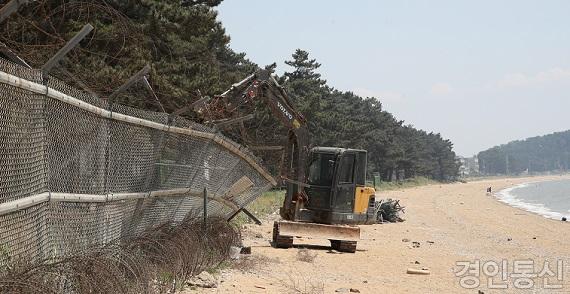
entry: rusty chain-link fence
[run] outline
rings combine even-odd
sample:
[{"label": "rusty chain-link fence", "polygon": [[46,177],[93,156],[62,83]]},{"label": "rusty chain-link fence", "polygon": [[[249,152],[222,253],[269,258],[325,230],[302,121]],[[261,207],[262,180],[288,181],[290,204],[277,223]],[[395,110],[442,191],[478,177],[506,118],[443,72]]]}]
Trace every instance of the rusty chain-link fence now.
[{"label": "rusty chain-link fence", "polygon": [[51,257],[58,257],[123,238],[135,237],[144,230],[166,222],[179,222],[187,217],[202,215],[204,187],[208,190],[207,215],[227,217],[246,205],[275,184],[275,180],[261,166],[256,158],[244,148],[226,138],[212,129],[177,116],[140,110],[108,102],[74,88],[50,76],[44,76],[40,70],[29,69],[0,59],[0,266],[13,259],[44,260]]}]

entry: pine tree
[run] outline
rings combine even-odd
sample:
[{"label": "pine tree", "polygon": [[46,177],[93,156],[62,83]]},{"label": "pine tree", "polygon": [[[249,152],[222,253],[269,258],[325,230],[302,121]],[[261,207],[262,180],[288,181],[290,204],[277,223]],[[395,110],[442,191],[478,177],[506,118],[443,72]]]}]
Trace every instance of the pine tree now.
[{"label": "pine tree", "polygon": [[[220,4],[221,0],[185,0],[95,1],[56,0],[32,2],[19,11],[17,16],[0,25],[2,32],[0,39],[35,67],[39,67],[86,23],[94,25],[95,31],[65,58],[52,74],[73,83],[61,68],[65,68],[104,98],[147,63],[152,67],[150,81],[166,111],[170,113],[196,100],[196,90],[211,96],[222,92],[257,69],[257,65],[247,60],[244,53],[237,53],[229,48],[229,38],[212,7]],[[312,145],[368,149],[369,172],[379,172],[384,180],[424,176],[441,180],[449,180],[456,176],[458,167],[452,143],[438,135],[408,126],[383,109],[380,100],[374,97],[363,97],[329,87],[318,71],[321,65],[306,51],[298,49],[292,54],[292,59],[284,62],[293,69],[276,78],[285,88],[298,111],[306,117]],[[260,99],[240,106],[230,114],[235,115],[254,113],[255,119],[221,130],[228,136],[246,145],[284,145],[287,140],[287,131]],[[480,154],[481,159],[488,163],[484,166],[490,172],[500,171],[501,166],[494,167],[492,161],[504,164],[504,160],[493,160],[502,157],[507,149],[509,154],[522,153],[531,155],[509,157],[512,170],[520,170],[523,165],[543,170],[555,166],[569,166],[569,153],[555,153],[565,145],[547,141],[542,150],[554,155],[546,159],[528,152],[527,148],[501,148]],[[157,111],[161,107],[138,85],[117,98],[115,102]],[[281,156],[275,152],[261,153],[267,167],[276,167]],[[203,119],[198,115],[191,112],[184,114],[193,119]],[[536,147],[537,142],[531,141],[531,145]],[[265,68],[273,70],[273,64]]]}]

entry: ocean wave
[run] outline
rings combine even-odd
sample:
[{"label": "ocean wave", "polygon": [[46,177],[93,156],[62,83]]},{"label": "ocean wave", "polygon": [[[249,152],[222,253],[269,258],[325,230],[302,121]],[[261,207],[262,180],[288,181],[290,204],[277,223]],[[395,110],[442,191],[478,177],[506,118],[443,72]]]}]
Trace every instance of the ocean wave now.
[{"label": "ocean wave", "polygon": [[524,183],[508,188],[504,189],[494,194],[497,199],[502,202],[514,207],[522,209],[530,212],[535,213],[547,218],[560,220],[563,216],[561,213],[553,211],[551,209],[540,203],[534,203],[526,202],[518,198],[513,191],[517,189],[524,188],[535,183]]}]

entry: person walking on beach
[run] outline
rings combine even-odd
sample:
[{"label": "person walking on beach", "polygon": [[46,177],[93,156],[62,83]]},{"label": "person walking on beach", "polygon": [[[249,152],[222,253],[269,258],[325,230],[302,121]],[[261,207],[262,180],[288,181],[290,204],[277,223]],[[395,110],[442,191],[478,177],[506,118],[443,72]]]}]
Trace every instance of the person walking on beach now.
[{"label": "person walking on beach", "polygon": [[491,195],[492,193],[492,189],[493,188],[489,187],[487,189],[487,195]]}]

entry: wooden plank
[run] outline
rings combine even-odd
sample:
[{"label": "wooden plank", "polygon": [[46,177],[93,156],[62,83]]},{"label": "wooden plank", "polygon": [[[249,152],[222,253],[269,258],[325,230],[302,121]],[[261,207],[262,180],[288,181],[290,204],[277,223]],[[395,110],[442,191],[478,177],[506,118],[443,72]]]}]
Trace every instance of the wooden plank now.
[{"label": "wooden plank", "polygon": [[254,183],[246,176],[242,176],[239,180],[232,184],[232,185],[228,190],[228,191],[223,197],[223,198],[232,199],[236,196],[240,195],[246,192],[251,189],[254,185]]}]

